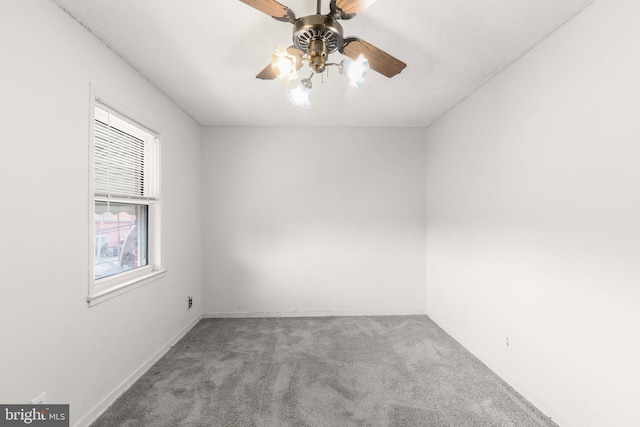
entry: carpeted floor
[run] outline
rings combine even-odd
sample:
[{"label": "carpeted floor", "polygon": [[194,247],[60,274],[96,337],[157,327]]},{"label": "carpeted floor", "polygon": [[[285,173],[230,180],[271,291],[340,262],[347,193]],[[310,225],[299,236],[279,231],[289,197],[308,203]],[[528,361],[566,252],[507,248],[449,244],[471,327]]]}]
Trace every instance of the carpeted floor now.
[{"label": "carpeted floor", "polygon": [[91,427],[137,426],[267,426],[271,427],[298,426],[427,426],[431,427],[536,426],[557,426],[449,336],[426,316],[385,316],[377,317],[264,318],[256,319],[203,319],[154,366],[93,423]]}]

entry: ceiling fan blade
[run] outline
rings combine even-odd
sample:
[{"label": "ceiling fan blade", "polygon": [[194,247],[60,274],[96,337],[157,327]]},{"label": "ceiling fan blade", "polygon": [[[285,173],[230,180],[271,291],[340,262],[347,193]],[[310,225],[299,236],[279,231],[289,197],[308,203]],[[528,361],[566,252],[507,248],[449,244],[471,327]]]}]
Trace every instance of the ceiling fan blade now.
[{"label": "ceiling fan blade", "polygon": [[[264,80],[269,80],[276,79],[277,75],[273,68],[271,64],[268,64],[261,72],[256,75],[256,78]],[[302,58],[304,52],[292,45],[287,48],[287,52],[292,55],[297,57],[297,69],[301,68],[303,63]]]},{"label": "ceiling fan blade", "polygon": [[[293,45],[292,45],[287,48],[287,52],[292,55],[297,57],[298,59],[298,63],[301,67],[302,63],[302,56],[306,53],[301,50],[297,48]],[[300,68],[299,66],[298,69]]]},{"label": "ceiling fan blade", "polygon": [[256,74],[256,78],[264,80],[271,80],[276,78],[277,77],[276,73],[273,69],[271,64],[268,64],[257,76]]},{"label": "ceiling fan blade", "polygon": [[296,19],[295,14],[292,10],[274,0],[239,0],[242,2],[272,17],[277,20],[286,22],[295,23]]},{"label": "ceiling fan blade", "polygon": [[361,39],[355,38],[347,38],[342,47],[341,52],[348,57],[355,60],[359,54],[363,54],[367,58],[370,68],[390,78],[401,72],[406,67],[405,63],[401,61],[380,49]]},{"label": "ceiling fan blade", "polygon": [[335,1],[335,6],[340,10],[342,14],[347,15],[351,15],[359,13],[376,2],[377,0],[333,0],[332,3],[333,5]]}]

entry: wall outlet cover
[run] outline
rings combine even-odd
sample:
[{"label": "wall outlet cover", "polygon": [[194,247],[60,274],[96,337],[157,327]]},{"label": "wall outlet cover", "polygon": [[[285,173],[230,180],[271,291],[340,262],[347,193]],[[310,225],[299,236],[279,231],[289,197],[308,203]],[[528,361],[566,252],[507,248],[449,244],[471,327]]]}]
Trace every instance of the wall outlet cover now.
[{"label": "wall outlet cover", "polygon": [[509,350],[511,350],[513,345],[511,335],[505,335],[504,342],[505,348]]}]

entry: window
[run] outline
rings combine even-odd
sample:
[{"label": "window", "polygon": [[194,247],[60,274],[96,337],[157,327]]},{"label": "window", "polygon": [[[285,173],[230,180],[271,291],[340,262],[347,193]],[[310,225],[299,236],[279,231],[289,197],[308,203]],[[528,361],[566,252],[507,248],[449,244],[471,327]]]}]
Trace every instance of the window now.
[{"label": "window", "polygon": [[92,176],[93,186],[92,202],[93,220],[91,226],[91,274],[88,300],[91,305],[118,294],[132,285],[143,284],[160,273],[159,234],[159,142],[156,134],[96,99],[93,108],[92,154],[93,160]]}]

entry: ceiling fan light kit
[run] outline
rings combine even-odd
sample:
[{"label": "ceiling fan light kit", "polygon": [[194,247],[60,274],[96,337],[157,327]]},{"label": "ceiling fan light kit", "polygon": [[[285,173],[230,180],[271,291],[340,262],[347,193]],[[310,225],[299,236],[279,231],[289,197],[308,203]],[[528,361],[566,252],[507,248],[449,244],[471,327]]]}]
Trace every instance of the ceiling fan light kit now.
[{"label": "ceiling fan light kit", "polygon": [[[329,66],[337,66],[341,74],[349,78],[349,86],[357,88],[362,85],[370,68],[388,77],[393,77],[405,68],[406,64],[367,42],[355,37],[344,38],[342,25],[338,21],[352,18],[358,13],[373,4],[375,0],[330,0],[330,14],[321,15],[321,0],[317,0],[317,13],[297,19],[292,10],[274,0],[239,0],[280,21],[293,23],[293,45],[288,48],[281,44],[272,55],[271,63],[255,77],[261,79],[279,79],[288,84],[298,79],[300,70],[306,62],[310,72],[309,77],[301,79],[298,88],[286,90],[292,104],[306,108],[310,107],[308,96],[312,87],[311,79],[316,74],[323,74]],[[348,57],[338,63],[328,62],[329,55],[338,52]]]},{"label": "ceiling fan light kit", "polygon": [[287,89],[287,94],[290,100],[293,105],[300,106],[304,109],[310,108],[310,103],[308,98],[312,86],[310,79],[302,79],[300,85],[294,89]]}]

